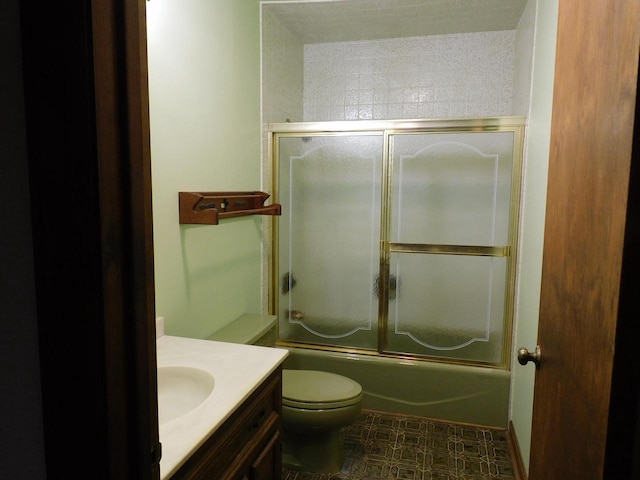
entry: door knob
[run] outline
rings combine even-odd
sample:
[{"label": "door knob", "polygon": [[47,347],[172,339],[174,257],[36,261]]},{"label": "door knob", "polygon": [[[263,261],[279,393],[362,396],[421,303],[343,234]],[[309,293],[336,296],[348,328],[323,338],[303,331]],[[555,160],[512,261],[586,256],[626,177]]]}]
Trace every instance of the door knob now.
[{"label": "door knob", "polygon": [[528,349],[524,348],[520,348],[518,351],[518,360],[521,365],[525,365],[529,362],[533,362],[536,366],[536,370],[540,368],[541,358],[541,350],[539,344],[533,353],[528,351]]}]

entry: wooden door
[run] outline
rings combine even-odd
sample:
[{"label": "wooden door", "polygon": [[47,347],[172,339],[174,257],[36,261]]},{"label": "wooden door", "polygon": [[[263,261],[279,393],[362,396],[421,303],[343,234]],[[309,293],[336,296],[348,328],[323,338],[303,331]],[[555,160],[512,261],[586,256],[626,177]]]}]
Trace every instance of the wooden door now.
[{"label": "wooden door", "polygon": [[640,3],[635,0],[560,0],[553,110],[539,333],[538,341],[542,351],[542,364],[536,374],[530,467],[530,480],[601,479],[603,474],[615,340],[634,117],[640,25]]},{"label": "wooden door", "polygon": [[98,0],[91,2],[48,3],[29,1],[20,2],[20,22],[31,198],[26,198],[26,207],[31,206],[43,417],[47,478],[90,478],[94,480],[152,480],[160,478],[157,414],[151,187],[146,71],[145,0]]}]

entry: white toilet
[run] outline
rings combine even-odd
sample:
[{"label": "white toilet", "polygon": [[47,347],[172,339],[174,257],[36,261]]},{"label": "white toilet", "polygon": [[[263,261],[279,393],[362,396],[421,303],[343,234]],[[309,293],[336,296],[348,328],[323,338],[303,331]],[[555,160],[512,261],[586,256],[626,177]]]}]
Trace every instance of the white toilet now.
[{"label": "white toilet", "polygon": [[[345,455],[341,429],[356,421],[361,410],[362,388],[360,384],[346,377],[328,372],[312,370],[296,370],[284,369],[282,382],[283,464],[306,472],[331,473],[340,471]],[[275,346],[275,316],[251,314],[245,314],[209,338],[213,340],[269,346]]]},{"label": "white toilet", "polygon": [[356,421],[361,410],[362,388],[360,384],[344,376],[326,372],[311,370],[292,370],[284,369],[283,373],[282,388],[282,412],[284,436],[283,441],[283,464],[308,472],[333,473],[340,470],[345,456],[341,429]]}]

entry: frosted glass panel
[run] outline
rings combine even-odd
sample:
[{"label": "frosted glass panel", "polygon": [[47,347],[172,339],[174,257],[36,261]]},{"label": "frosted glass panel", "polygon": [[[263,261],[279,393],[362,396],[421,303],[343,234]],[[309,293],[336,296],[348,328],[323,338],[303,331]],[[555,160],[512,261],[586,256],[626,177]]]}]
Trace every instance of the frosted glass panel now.
[{"label": "frosted glass panel", "polygon": [[478,133],[404,134],[391,135],[393,168],[392,193],[392,224],[391,241],[401,243],[491,246],[508,244],[510,198],[513,152],[513,132],[479,132]]},{"label": "frosted glass panel", "polygon": [[382,147],[383,139],[382,135],[347,135],[339,136],[284,137],[279,139],[279,179],[282,214],[280,219],[279,268],[279,305],[280,339],[300,342],[376,349],[377,335],[378,304],[373,287],[378,273],[380,228],[380,188]]},{"label": "frosted glass panel", "polygon": [[427,121],[422,124],[373,125],[381,130],[336,131],[349,125],[318,126],[289,124],[274,136],[277,194],[283,213],[279,216],[277,274],[274,278],[280,340],[294,343],[373,350],[383,353],[505,365],[504,346],[509,344],[513,300],[506,295],[512,291],[516,251],[511,221],[517,219],[520,151],[522,130],[499,122],[479,120],[453,125]]},{"label": "frosted glass panel", "polygon": [[396,298],[389,303],[388,346],[387,351],[412,353],[458,359],[466,359],[487,362],[499,362],[501,358],[504,318],[507,259],[503,257],[480,257],[447,255],[391,254],[391,272],[396,278],[397,289]]}]

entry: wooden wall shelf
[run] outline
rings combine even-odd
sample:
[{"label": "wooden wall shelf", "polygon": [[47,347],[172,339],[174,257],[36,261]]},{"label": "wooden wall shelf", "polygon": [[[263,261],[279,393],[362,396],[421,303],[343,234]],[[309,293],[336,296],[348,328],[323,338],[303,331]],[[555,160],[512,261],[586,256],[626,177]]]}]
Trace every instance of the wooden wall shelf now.
[{"label": "wooden wall shelf", "polygon": [[270,195],[264,192],[255,191],[251,192],[179,192],[179,224],[198,224],[217,225],[221,219],[252,215],[281,215],[281,208],[280,204],[263,205]]}]

